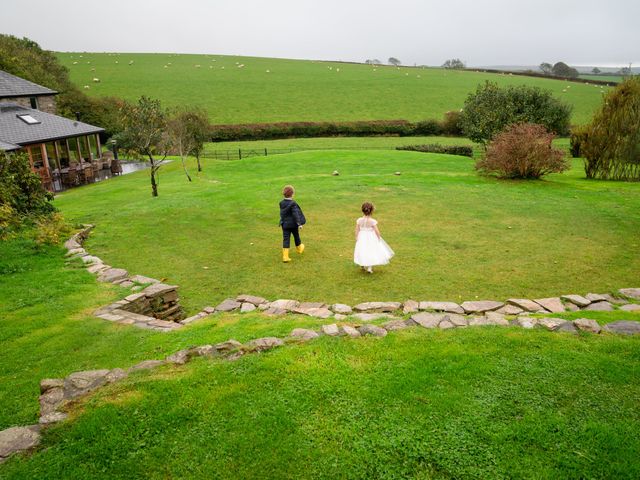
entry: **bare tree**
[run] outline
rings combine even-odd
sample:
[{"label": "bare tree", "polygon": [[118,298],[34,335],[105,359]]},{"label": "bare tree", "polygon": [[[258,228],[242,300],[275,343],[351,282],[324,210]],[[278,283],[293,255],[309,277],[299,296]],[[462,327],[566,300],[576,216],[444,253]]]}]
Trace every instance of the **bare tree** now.
[{"label": "bare tree", "polygon": [[546,75],[552,75],[553,65],[547,62],[542,62],[539,67],[542,72]]},{"label": "bare tree", "polygon": [[455,59],[449,59],[444,62],[442,66],[443,68],[448,69],[463,69],[466,67],[465,63],[458,58],[453,58]]},{"label": "bare tree", "polygon": [[397,66],[401,65],[402,62],[398,59],[394,57],[390,57],[388,60],[388,63],[392,65]]}]

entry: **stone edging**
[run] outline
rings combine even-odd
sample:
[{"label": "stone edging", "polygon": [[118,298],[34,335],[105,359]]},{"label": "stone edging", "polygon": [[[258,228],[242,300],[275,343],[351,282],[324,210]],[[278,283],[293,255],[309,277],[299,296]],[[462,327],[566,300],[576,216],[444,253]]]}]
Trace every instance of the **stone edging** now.
[{"label": "stone edging", "polygon": [[[568,311],[612,311],[618,308],[622,311],[640,311],[640,305],[628,302],[627,297],[640,301],[640,288],[620,289],[617,296],[590,293],[585,296],[569,294],[558,297],[534,299],[509,299],[505,303],[491,300],[467,301],[463,303],[409,300],[404,302],[365,302],[352,307],[344,304],[329,305],[319,302],[299,302],[295,300],[281,299],[270,302],[264,298],[250,295],[241,295],[234,299],[227,299],[215,307],[206,307],[200,312],[188,318],[184,317],[177,292],[178,286],[164,284],[158,280],[140,275],[130,276],[126,270],[105,265],[100,258],[89,254],[82,246],[94,225],[84,225],[82,230],[65,242],[68,256],[79,258],[87,265],[87,270],[96,275],[99,281],[109,282],[130,288],[136,292],[115,303],[98,309],[93,313],[99,318],[115,322],[163,332],[171,331],[215,313],[239,311],[243,313],[259,310],[268,315],[301,314],[323,319],[333,317],[339,322],[350,316],[358,321],[372,321],[384,314],[402,311],[404,315],[425,311],[443,312],[459,316],[472,315],[486,318],[488,314],[493,319],[489,322],[506,321],[505,316],[526,315],[533,313],[558,313]],[[452,317],[460,325],[465,322],[485,322],[481,317],[469,320]]]}]

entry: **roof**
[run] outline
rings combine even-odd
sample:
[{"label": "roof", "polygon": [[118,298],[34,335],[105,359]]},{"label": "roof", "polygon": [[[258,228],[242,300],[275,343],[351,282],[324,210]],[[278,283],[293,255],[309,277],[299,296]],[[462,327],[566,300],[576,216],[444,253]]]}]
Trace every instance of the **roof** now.
[{"label": "roof", "polygon": [[[23,107],[17,104],[9,102],[0,102],[0,147],[8,144],[21,146],[55,140],[103,132],[102,128],[41,111]],[[26,115],[33,117],[37,123],[28,123],[20,117]]]},{"label": "roof", "polygon": [[14,145],[14,144],[7,143],[0,141],[0,151],[7,151],[16,150],[22,148],[18,145]]},{"label": "roof", "polygon": [[0,98],[13,97],[26,97],[46,95],[54,95],[59,93],[55,91],[37,84],[0,70]]}]

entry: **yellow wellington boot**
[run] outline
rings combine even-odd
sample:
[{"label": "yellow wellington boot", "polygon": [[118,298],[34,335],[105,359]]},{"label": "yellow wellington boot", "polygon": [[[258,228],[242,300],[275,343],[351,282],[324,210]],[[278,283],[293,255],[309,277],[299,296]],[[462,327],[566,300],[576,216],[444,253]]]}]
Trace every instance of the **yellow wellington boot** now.
[{"label": "yellow wellington boot", "polygon": [[286,263],[291,262],[291,260],[289,256],[289,248],[283,248],[283,253],[282,251],[283,258],[283,262]]},{"label": "yellow wellington boot", "polygon": [[302,254],[304,252],[305,248],[304,244],[300,244],[300,245],[296,247],[297,252],[298,254]]}]

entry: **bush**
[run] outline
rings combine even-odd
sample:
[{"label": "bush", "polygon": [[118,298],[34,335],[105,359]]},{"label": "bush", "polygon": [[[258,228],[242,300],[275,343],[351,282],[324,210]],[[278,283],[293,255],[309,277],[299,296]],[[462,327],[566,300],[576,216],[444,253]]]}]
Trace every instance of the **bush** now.
[{"label": "bush", "polygon": [[414,145],[400,146],[396,147],[396,150],[400,150],[413,151],[425,153],[434,153],[456,155],[469,157],[473,157],[473,149],[469,146],[451,146],[435,144],[427,144],[423,145]]},{"label": "bush", "polygon": [[585,170],[587,178],[640,181],[640,78],[635,77],[626,80],[605,96],[602,107],[594,116],[591,124],[587,126],[581,139],[580,152],[585,159]]},{"label": "bush", "polygon": [[66,222],[60,213],[54,213],[50,215],[41,216],[35,219],[35,225],[34,236],[35,242],[39,245],[57,245],[60,241],[69,237],[72,231],[71,227]]},{"label": "bush", "polygon": [[548,130],[558,135],[569,135],[571,107],[552,96],[551,92],[523,85],[501,88],[495,83],[487,82],[478,86],[477,91],[468,95],[460,120],[460,124],[465,135],[472,140],[479,143],[485,144],[509,125],[517,123],[530,123],[541,124]]},{"label": "bush", "polygon": [[0,153],[0,238],[6,238],[12,230],[16,229],[25,221],[41,216],[47,216],[56,210],[50,202],[54,196],[43,188],[40,177],[31,171],[26,153],[16,154]]},{"label": "bush", "polygon": [[476,169],[484,174],[495,175],[501,178],[513,178],[536,179],[550,173],[560,173],[571,167],[563,151],[552,147],[554,135],[548,132],[543,125],[524,123],[519,123],[510,126],[504,131],[497,135],[488,147],[485,157],[477,162]]},{"label": "bush", "polygon": [[442,123],[442,133],[446,135],[454,136],[458,136],[462,135],[461,120],[461,111],[457,110],[449,111],[445,113],[443,122]]},{"label": "bush", "polygon": [[584,127],[577,127],[572,130],[570,141],[570,152],[573,158],[578,158],[582,156],[582,145],[586,138],[587,134],[587,129]]},{"label": "bush", "polygon": [[434,136],[441,135],[443,132],[443,127],[441,123],[436,120],[424,120],[426,121],[421,121],[415,124],[413,135]]}]

